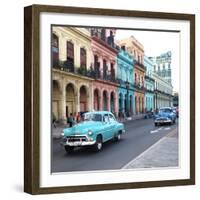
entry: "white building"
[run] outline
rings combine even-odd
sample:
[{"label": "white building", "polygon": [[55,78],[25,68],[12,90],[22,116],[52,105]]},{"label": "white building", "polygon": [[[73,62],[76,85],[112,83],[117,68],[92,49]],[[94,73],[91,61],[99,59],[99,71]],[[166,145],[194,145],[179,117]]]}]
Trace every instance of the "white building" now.
[{"label": "white building", "polygon": [[154,63],[154,72],[158,73],[157,74],[168,82],[171,83],[171,67],[172,55],[171,51],[169,51],[167,52],[162,54],[156,57],[152,57],[150,58]]},{"label": "white building", "polygon": [[170,83],[162,77],[158,75],[158,74],[154,72],[152,75],[154,80],[155,80],[155,88],[154,93],[155,91],[154,100],[154,108],[157,109],[161,108],[162,107],[169,107],[173,106],[173,87],[171,83]]}]

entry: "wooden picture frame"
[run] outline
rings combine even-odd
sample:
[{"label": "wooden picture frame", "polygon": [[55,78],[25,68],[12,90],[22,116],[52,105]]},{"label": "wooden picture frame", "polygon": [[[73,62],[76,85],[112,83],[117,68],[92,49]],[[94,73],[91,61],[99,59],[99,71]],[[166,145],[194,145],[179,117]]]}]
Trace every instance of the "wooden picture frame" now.
[{"label": "wooden picture frame", "polygon": [[[41,5],[33,5],[31,6],[25,7],[24,12],[24,191],[31,194],[44,194],[55,193],[74,192],[93,191],[106,190],[121,189],[142,188],[167,186],[188,185],[195,184],[195,16],[191,14],[165,13],[161,12],[138,11],[91,8],[70,7]],[[114,183],[108,184],[102,184],[67,186],[43,187],[40,186],[40,157],[40,128],[41,124],[40,117],[40,99],[41,95],[40,90],[40,43],[41,43],[40,32],[41,25],[40,20],[40,14],[42,13],[76,14],[84,15],[118,17],[137,18],[147,19],[149,18],[157,20],[161,19],[168,20],[187,21],[190,25],[189,31],[190,39],[189,53],[190,53],[190,98],[190,131],[189,135],[190,139],[189,166],[190,170],[189,177],[185,179],[153,181],[141,182]]]}]

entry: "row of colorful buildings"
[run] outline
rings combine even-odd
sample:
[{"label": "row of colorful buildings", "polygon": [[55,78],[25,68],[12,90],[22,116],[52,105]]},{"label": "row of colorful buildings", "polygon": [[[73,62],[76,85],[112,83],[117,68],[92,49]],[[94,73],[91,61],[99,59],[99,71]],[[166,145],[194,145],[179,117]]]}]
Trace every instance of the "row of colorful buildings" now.
[{"label": "row of colorful buildings", "polygon": [[130,116],[148,111],[152,111],[160,107],[172,105],[172,87],[171,82],[158,74],[156,69],[157,63],[156,58],[149,58],[144,53],[144,46],[132,36],[126,39],[115,41],[115,37],[117,33],[117,29],[91,28],[83,28],[59,26],[52,26],[52,110],[57,120],[65,120],[70,113],[75,113],[96,110],[108,110],[112,112],[117,116],[122,115]]}]

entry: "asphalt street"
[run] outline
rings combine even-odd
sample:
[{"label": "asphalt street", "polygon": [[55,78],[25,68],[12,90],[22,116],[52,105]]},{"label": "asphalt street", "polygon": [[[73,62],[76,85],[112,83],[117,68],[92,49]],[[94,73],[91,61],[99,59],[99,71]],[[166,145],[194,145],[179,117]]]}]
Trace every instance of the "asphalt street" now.
[{"label": "asphalt street", "polygon": [[139,155],[151,146],[169,133],[177,127],[177,123],[171,126],[165,126],[155,127],[152,119],[140,119],[142,120],[128,121],[125,124],[126,133],[122,137],[121,141],[117,142],[111,141],[103,144],[103,148],[101,152],[95,153],[91,149],[87,148],[77,148],[72,154],[67,154],[64,149],[60,144],[60,139],[54,139],[52,143],[52,158],[51,163],[52,173],[57,172],[67,172],[82,171],[105,170],[111,170],[120,169],[124,167],[128,163]]}]

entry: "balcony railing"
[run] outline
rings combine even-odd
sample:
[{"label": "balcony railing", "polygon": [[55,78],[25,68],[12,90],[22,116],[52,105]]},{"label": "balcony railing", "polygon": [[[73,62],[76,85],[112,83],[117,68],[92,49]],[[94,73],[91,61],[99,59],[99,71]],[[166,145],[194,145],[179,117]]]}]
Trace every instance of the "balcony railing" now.
[{"label": "balcony railing", "polygon": [[90,69],[88,69],[84,66],[85,67],[75,67],[72,63],[70,66],[69,62],[67,65],[66,62],[55,60],[53,62],[53,68],[64,71],[73,73],[74,74],[80,75],[95,79],[98,79],[110,82],[117,83],[117,84],[119,83],[117,79],[116,79],[114,74],[109,71],[104,72],[104,73],[96,68],[95,70],[91,65]]},{"label": "balcony railing", "polygon": [[107,70],[106,71],[104,70],[105,71],[101,70],[93,70],[94,77],[95,79],[99,79],[111,82],[118,83],[117,79],[116,79],[114,74]]},{"label": "balcony railing", "polygon": [[160,90],[156,89],[155,90],[154,89],[155,93],[159,93],[170,97],[173,97],[173,95]]},{"label": "balcony railing", "polygon": [[67,61],[53,60],[53,68],[59,69],[63,71],[69,72],[73,72],[71,73],[75,72],[75,67],[73,63],[74,62]]},{"label": "balcony railing", "polygon": [[149,89],[145,88],[145,92],[152,93],[154,93],[154,90]]},{"label": "balcony railing", "polygon": [[145,70],[146,69],[144,65],[136,60],[134,60],[135,65],[137,65],[144,69]]},{"label": "balcony railing", "polygon": [[135,82],[134,84],[134,88],[141,91],[145,92],[145,88],[144,85],[142,85],[138,83]]},{"label": "balcony railing", "polygon": [[147,75],[145,75],[145,79],[149,80],[150,81],[155,82],[155,80],[151,77]]}]

